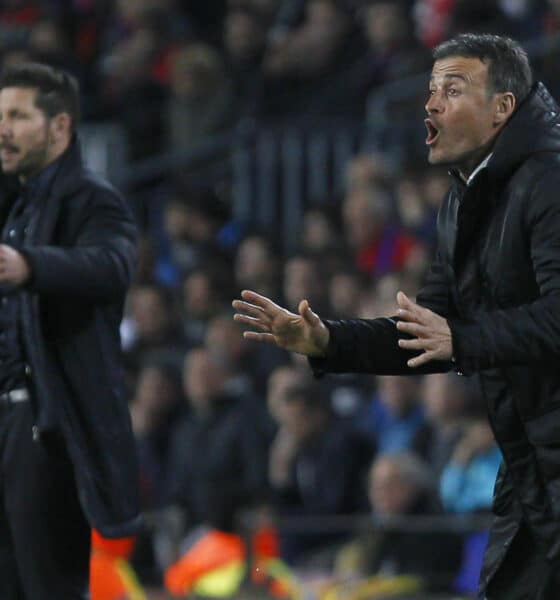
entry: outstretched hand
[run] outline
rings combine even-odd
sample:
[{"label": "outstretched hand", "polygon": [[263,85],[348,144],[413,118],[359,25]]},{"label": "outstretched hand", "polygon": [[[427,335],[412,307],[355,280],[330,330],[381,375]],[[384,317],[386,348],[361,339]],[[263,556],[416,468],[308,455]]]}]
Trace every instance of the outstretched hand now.
[{"label": "outstretched hand", "polygon": [[430,310],[419,305],[411,300],[402,292],[398,292],[397,297],[399,308],[397,314],[402,320],[397,322],[397,328],[401,331],[412,335],[414,339],[399,339],[399,346],[405,349],[424,351],[419,355],[407,361],[408,367],[417,367],[434,360],[449,360],[453,357],[452,338],[451,333],[447,320]]},{"label": "outstretched hand", "polygon": [[298,307],[298,314],[293,313],[278,305],[268,298],[252,291],[246,290],[241,293],[243,300],[233,300],[232,305],[237,312],[234,316],[235,320],[249,326],[252,330],[243,332],[244,337],[250,340],[271,343],[282,348],[308,356],[321,356],[325,354],[329,339],[329,331],[317,314],[312,311],[307,300],[302,300]]}]

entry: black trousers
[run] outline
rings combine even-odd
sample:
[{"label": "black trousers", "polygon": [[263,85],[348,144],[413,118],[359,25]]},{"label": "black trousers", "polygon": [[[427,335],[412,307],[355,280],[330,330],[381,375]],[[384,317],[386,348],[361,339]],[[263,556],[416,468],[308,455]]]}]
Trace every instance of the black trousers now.
[{"label": "black trousers", "polygon": [[72,467],[62,439],[56,434],[45,434],[37,441],[33,441],[32,431],[33,423],[32,409],[29,401],[0,408],[0,600],[84,600],[89,598],[90,529],[79,503]]},{"label": "black trousers", "polygon": [[560,570],[546,559],[545,552],[537,546],[526,526],[521,525],[520,529],[513,541],[503,561],[494,577],[490,582],[486,591],[485,599],[490,600],[558,600],[560,596]]}]

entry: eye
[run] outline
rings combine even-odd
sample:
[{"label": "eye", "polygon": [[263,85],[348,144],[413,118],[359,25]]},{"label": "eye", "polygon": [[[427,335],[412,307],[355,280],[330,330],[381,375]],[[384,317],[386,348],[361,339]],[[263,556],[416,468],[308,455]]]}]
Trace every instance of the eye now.
[{"label": "eye", "polygon": [[456,88],[448,88],[447,93],[451,96],[455,96],[459,95],[460,91]]}]

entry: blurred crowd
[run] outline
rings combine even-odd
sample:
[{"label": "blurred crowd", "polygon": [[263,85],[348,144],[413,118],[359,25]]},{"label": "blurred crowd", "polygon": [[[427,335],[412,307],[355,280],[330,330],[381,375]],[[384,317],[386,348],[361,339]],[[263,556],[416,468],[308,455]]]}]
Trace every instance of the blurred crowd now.
[{"label": "blurred crowd", "polygon": [[[430,65],[429,49],[456,32],[470,30],[509,34],[522,40],[559,31],[560,11],[558,0],[214,0],[200,3],[193,0],[4,0],[0,14],[0,59],[3,65],[30,57],[62,66],[73,72],[82,83],[85,120],[92,121],[118,119],[126,130],[133,158],[157,155],[165,149],[194,146],[208,135],[230,127],[240,118],[265,119],[293,116],[364,116],[368,93],[385,83],[427,70]],[[554,63],[542,66],[554,73]]]},{"label": "blurred crowd", "polygon": [[[392,315],[398,289],[415,295],[434,249],[436,209],[447,188],[447,173],[415,163],[402,170],[381,152],[357,154],[346,166],[343,193],[327,202],[308,205],[303,216],[298,248],[286,255],[278,230],[261,230],[233,219],[227,180],[194,185],[183,175],[167,179],[144,225],[136,283],[129,295],[122,334],[132,421],[140,455],[142,498],[150,527],[136,547],[133,563],[143,582],[156,582],[203,531],[237,532],[244,513],[269,524],[279,517],[326,517],[338,515],[410,516],[484,513],[490,510],[493,484],[500,459],[476,385],[454,374],[412,378],[343,375],[314,380],[305,360],[272,347],[246,342],[229,306],[242,289],[254,289],[293,311],[304,297],[320,316],[338,319]],[[85,122],[116,121],[125,129],[133,160],[192,147],[248,118],[257,123],[289,118],[344,117],[364,119],[369,95],[385,83],[429,70],[431,47],[460,31],[493,31],[525,40],[560,32],[559,0],[263,0],[4,0],[0,13],[0,64],[5,65],[32,58],[69,69],[81,80]],[[432,587],[457,589],[466,540],[443,533],[426,535],[405,531],[305,531],[279,528],[279,557],[289,565],[324,569],[345,581],[352,577],[413,575]],[[554,92],[560,89],[554,52],[537,60],[537,71]]]}]

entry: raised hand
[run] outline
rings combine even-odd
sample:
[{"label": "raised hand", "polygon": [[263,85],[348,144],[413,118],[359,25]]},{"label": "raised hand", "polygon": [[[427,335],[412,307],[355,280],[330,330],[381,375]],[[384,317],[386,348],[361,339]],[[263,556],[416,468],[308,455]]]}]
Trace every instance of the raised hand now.
[{"label": "raised hand", "polygon": [[232,305],[237,312],[234,316],[235,320],[253,328],[243,334],[246,339],[274,344],[287,350],[295,352],[308,356],[321,356],[325,354],[329,339],[329,331],[317,314],[312,311],[307,300],[302,300],[298,307],[298,314],[293,313],[278,305],[268,298],[252,291],[246,290],[241,293],[243,300],[233,300]]},{"label": "raised hand", "polygon": [[402,292],[398,292],[397,301],[400,308],[397,313],[402,320],[396,324],[398,329],[415,337],[412,339],[399,339],[399,346],[409,350],[424,351],[419,355],[407,361],[408,367],[417,367],[433,360],[451,360],[453,351],[451,331],[446,319],[412,301]]}]

